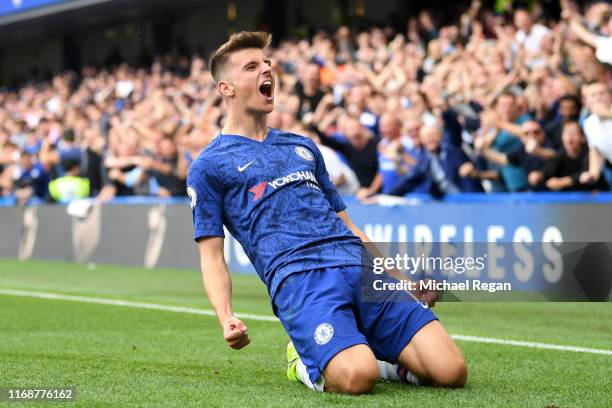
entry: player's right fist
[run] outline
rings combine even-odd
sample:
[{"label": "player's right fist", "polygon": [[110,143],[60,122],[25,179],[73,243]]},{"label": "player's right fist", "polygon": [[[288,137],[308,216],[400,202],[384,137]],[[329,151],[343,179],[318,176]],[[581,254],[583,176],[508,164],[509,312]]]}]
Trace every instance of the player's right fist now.
[{"label": "player's right fist", "polygon": [[238,350],[248,345],[251,341],[248,335],[248,330],[246,325],[242,321],[237,318],[232,316],[224,321],[222,324],[223,335],[225,340],[231,348]]}]

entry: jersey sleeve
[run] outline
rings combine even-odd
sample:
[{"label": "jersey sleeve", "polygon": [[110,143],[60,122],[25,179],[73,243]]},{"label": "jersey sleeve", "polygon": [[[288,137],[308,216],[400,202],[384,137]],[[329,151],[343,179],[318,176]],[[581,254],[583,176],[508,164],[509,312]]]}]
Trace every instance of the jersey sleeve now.
[{"label": "jersey sleeve", "polygon": [[316,168],[315,175],[317,180],[331,207],[336,213],[346,209],[346,205],[331,180],[327,171],[323,157],[317,146],[313,143],[308,147],[310,147],[315,156],[315,162]]},{"label": "jersey sleeve", "polygon": [[187,180],[187,191],[190,201],[190,205],[192,212],[194,228],[194,239],[197,241],[202,238],[207,237],[224,237],[223,222],[223,192],[221,183],[215,171],[211,162],[203,161],[195,161],[189,169]]}]

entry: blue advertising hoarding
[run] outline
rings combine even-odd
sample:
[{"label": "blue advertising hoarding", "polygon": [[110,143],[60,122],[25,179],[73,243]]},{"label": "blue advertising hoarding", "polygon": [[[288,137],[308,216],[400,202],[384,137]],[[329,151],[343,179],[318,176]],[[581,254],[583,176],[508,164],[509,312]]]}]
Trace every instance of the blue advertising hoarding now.
[{"label": "blue advertising hoarding", "polygon": [[[609,292],[612,270],[612,192],[607,194],[554,197],[544,195],[522,196],[516,199],[508,195],[488,197],[464,197],[443,202],[425,199],[410,204],[388,205],[364,205],[353,199],[346,199],[351,218],[374,242],[391,244],[383,256],[408,254],[415,258],[433,256],[446,257],[447,250],[459,250],[453,254],[465,259],[482,257],[483,268],[469,268],[463,276],[429,275],[436,279],[450,279],[454,282],[463,277],[486,282],[511,284],[513,290],[525,291],[552,298],[561,290],[573,295],[577,284],[586,293],[597,293],[591,299],[603,299]],[[187,200],[130,198],[94,206],[85,216],[68,215],[65,206],[51,205],[0,208],[0,225],[4,226],[0,239],[0,257],[27,259],[53,259],[69,261],[156,267],[199,269],[199,256],[193,237],[192,219]],[[225,257],[230,271],[236,273],[254,273],[253,267],[238,241],[226,232]]]}]

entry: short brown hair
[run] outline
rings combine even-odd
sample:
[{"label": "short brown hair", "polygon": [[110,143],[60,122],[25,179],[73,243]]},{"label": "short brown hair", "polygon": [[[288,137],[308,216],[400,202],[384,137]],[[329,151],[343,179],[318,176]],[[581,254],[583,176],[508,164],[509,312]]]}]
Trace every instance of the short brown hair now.
[{"label": "short brown hair", "polygon": [[266,48],[270,45],[272,37],[269,33],[260,31],[258,32],[251,32],[243,31],[231,35],[228,41],[217,48],[211,55],[209,63],[210,70],[215,82],[219,81],[220,74],[228,61],[231,54],[237,51],[250,48],[255,48],[262,49]]},{"label": "short brown hair", "polygon": [[517,98],[515,94],[508,90],[504,90],[495,98],[493,102],[493,106],[497,106],[497,105],[502,97],[510,97],[516,100],[516,98]]}]

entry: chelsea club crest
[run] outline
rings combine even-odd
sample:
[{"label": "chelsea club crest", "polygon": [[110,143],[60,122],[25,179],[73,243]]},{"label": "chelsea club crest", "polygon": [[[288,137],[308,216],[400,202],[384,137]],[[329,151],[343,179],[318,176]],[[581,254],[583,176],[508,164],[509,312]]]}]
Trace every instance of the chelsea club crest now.
[{"label": "chelsea club crest", "polygon": [[295,149],[295,153],[301,158],[308,161],[313,161],[314,157],[311,151],[308,149],[302,146],[297,146]]}]

